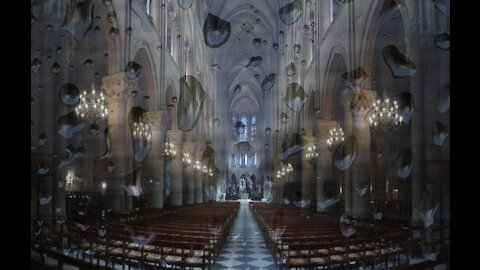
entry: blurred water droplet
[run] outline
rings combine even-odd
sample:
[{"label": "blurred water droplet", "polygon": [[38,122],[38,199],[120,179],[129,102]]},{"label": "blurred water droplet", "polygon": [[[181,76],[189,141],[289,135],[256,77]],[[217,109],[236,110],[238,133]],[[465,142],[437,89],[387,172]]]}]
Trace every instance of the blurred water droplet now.
[{"label": "blurred water droplet", "polygon": [[339,200],[338,198],[336,199],[329,199],[322,201],[318,201],[317,204],[317,208],[322,209],[324,209],[331,206],[332,205],[336,204]]},{"label": "blurred water droplet", "polygon": [[[65,155],[60,160],[60,168],[62,168],[68,165],[73,164],[76,160],[84,157],[85,155],[85,147],[81,146],[77,148],[70,144],[65,150]],[[75,178],[75,180],[80,182],[84,179],[80,179]]]},{"label": "blurred water droplet", "polygon": [[52,26],[51,25],[47,25],[46,28],[49,32],[50,31],[52,30]]},{"label": "blurred water droplet", "polygon": [[33,61],[32,59],[31,67],[31,71],[35,73],[37,73],[41,65],[41,61],[37,58],[36,57]]},{"label": "blurred water droplet", "polygon": [[398,115],[402,117],[402,121],[408,124],[413,114],[414,108],[414,95],[408,92],[403,92],[398,95],[395,96],[396,99],[398,103],[399,108],[398,109]]},{"label": "blurred water droplet", "polygon": [[59,90],[59,97],[62,104],[66,106],[71,107],[75,106],[79,103],[80,99],[80,91],[76,86],[76,85],[69,83],[62,85]]},{"label": "blurred water droplet", "polygon": [[32,13],[31,15],[31,25],[32,25],[36,22],[36,18]]},{"label": "blurred water droplet", "polygon": [[299,44],[294,44],[293,48],[295,53],[298,54],[301,52],[301,45]]},{"label": "blurred water droplet", "polygon": [[130,36],[133,34],[133,28],[132,27],[128,27],[126,30],[127,35]]},{"label": "blurred water droplet", "polygon": [[74,65],[70,65],[69,68],[70,72],[71,71],[74,69]]},{"label": "blurred water droplet", "polygon": [[256,20],[257,25],[258,23],[259,25],[261,21],[258,17]]},{"label": "blurred water droplet", "polygon": [[237,84],[234,89],[233,92],[234,94],[239,92],[241,89],[241,85],[239,84]]},{"label": "blurred water droplet", "polygon": [[389,68],[391,72],[393,77],[397,78],[401,78],[413,76],[416,72],[416,67],[414,63],[403,54],[399,50],[395,45],[389,45],[384,47],[382,55],[385,62]]},{"label": "blurred water droplet", "polygon": [[109,160],[107,166],[108,172],[110,173],[115,169],[115,165],[114,165],[113,161]]},{"label": "blurred water droplet", "polygon": [[46,142],[48,140],[47,135],[43,132],[39,135],[38,140],[38,145],[43,146]]},{"label": "blurred water droplet", "polygon": [[268,45],[268,41],[267,40],[263,40],[262,43],[264,46]]},{"label": "blurred water droplet", "polygon": [[193,0],[178,0],[178,5],[183,9],[188,10],[193,4]]},{"label": "blurred water droplet", "polygon": [[32,107],[35,101],[34,97],[32,95],[31,98],[31,105]]},{"label": "blurred water droplet", "polygon": [[441,48],[439,49],[448,50],[450,47],[450,35],[447,33],[441,33],[443,34],[436,35],[434,39],[434,41],[437,47]]},{"label": "blurred water droplet", "polygon": [[257,79],[260,79],[260,75],[257,73],[253,76]]},{"label": "blurred water droplet", "polygon": [[104,54],[104,59],[108,59],[109,58],[109,54],[107,53]]},{"label": "blurred water droplet", "polygon": [[360,185],[356,185],[355,188],[355,189],[361,198],[364,194],[365,195],[369,188],[369,185],[368,184],[364,186]]},{"label": "blurred water droplet", "polygon": [[289,25],[293,24],[298,21],[301,16],[303,12],[302,5],[302,1],[300,0],[296,0],[293,2],[285,5],[279,9],[280,18],[284,24]]},{"label": "blurred water droplet", "polygon": [[284,32],[283,31],[279,31],[279,39],[283,39],[284,37]]},{"label": "blurred water droplet", "polygon": [[36,53],[39,54],[40,54],[41,51],[40,50],[36,50]]},{"label": "blurred water droplet", "polygon": [[289,119],[289,117],[286,113],[282,112],[280,116],[282,124],[283,123],[288,123]]},{"label": "blurred water droplet", "polygon": [[220,119],[216,118],[215,121],[216,128],[217,127],[219,127],[220,123]]},{"label": "blurred water droplet", "polygon": [[56,52],[57,55],[59,55],[63,53],[63,48],[61,47],[57,47]]},{"label": "blurred water droplet", "polygon": [[260,56],[255,56],[257,57],[251,57],[248,64],[244,67],[248,68],[249,66],[256,67],[260,65],[263,60],[264,59]]},{"label": "blurred water droplet", "polygon": [[89,127],[89,133],[93,135],[94,136],[98,134],[100,132],[98,124],[94,123],[92,123]]},{"label": "blurred water droplet", "polygon": [[56,62],[52,65],[51,70],[51,72],[56,75],[60,73],[61,69],[60,65]]},{"label": "blurred water droplet", "polygon": [[256,38],[252,40],[254,48],[259,49],[261,48],[261,40],[260,38]]},{"label": "blurred water droplet", "polygon": [[111,6],[112,4],[112,0],[103,0],[103,4],[106,6]]},{"label": "blurred water droplet", "polygon": [[356,158],[358,151],[358,144],[357,140],[354,136],[350,135],[342,142],[335,148],[333,155],[334,165],[340,170],[346,170],[352,165]]},{"label": "blurred water droplet", "polygon": [[95,73],[94,76],[94,78],[98,78],[99,77],[99,73]]},{"label": "blurred water droplet", "polygon": [[109,12],[107,16],[107,20],[111,23],[115,22],[117,18],[116,13],[114,12]]},{"label": "blurred water droplet", "polygon": [[396,161],[396,173],[399,177],[404,179],[408,177],[410,175],[413,164],[413,154],[412,149],[408,148],[404,150],[397,156]]},{"label": "blurred water droplet", "polygon": [[269,127],[268,126],[265,130],[265,135],[268,136],[271,134],[271,128]]},{"label": "blurred water droplet", "polygon": [[264,91],[268,91],[274,86],[276,78],[276,73],[272,73],[265,77],[262,83],[262,88]]},{"label": "blurred water droplet", "polygon": [[205,21],[203,29],[204,39],[207,46],[213,48],[217,48],[221,46],[226,43],[229,37],[231,29],[230,23],[221,19],[213,14],[209,13]]},{"label": "blurred water droplet", "polygon": [[302,65],[306,65],[306,61],[305,60],[301,60],[301,63]]},{"label": "blurred water droplet", "polygon": [[84,62],[84,66],[87,68],[90,68],[94,66],[94,62],[90,59],[88,59]]},{"label": "blurred water droplet", "polygon": [[52,197],[53,196],[47,196],[43,197],[40,197],[39,200],[40,205],[42,205],[42,206],[47,204],[51,201]]},{"label": "blurred water droplet", "polygon": [[272,46],[275,51],[277,51],[279,47],[278,43],[273,43]]},{"label": "blurred water droplet", "polygon": [[450,85],[448,84],[444,86],[441,91],[439,100],[437,106],[439,112],[444,113],[450,108]]},{"label": "blurred water droplet", "polygon": [[94,32],[95,34],[99,34],[101,31],[101,29],[98,25],[96,28],[95,26]]},{"label": "blurred water droplet", "polygon": [[296,69],[294,64],[293,62],[289,64],[286,68],[286,72],[287,76],[292,76],[296,73]]},{"label": "blurred water droplet", "polygon": [[113,27],[112,27],[109,32],[109,34],[113,41],[116,41],[119,36],[119,30],[117,28]]},{"label": "blurred water droplet", "polygon": [[50,61],[48,62],[52,61],[52,56],[47,56],[47,61]]},{"label": "blurred water droplet", "polygon": [[304,105],[307,101],[308,97],[300,84],[293,82],[288,85],[287,88],[285,100],[285,103],[287,107],[296,112],[298,112],[302,110]]},{"label": "blurred water droplet", "polygon": [[339,224],[341,231],[341,233],[347,238],[355,234],[357,230],[356,229],[353,222],[348,216],[344,215],[340,218],[340,220]]},{"label": "blurred water droplet", "polygon": [[128,62],[126,67],[125,70],[127,78],[132,79],[136,78],[140,74],[142,67],[142,66],[135,62]]},{"label": "blurred water droplet", "polygon": [[450,0],[433,0],[435,8],[437,8],[439,11],[448,16],[450,15]]},{"label": "blurred water droplet", "polygon": [[31,120],[31,129],[35,128],[34,127],[34,122],[35,121]]},{"label": "blurred water droplet", "polygon": [[438,146],[442,146],[445,139],[448,137],[449,133],[448,127],[437,121],[433,126],[433,136],[434,144]]},{"label": "blurred water droplet", "polygon": [[309,206],[311,202],[310,200],[301,200],[299,201],[295,201],[293,202],[294,206],[301,208],[305,208]]}]

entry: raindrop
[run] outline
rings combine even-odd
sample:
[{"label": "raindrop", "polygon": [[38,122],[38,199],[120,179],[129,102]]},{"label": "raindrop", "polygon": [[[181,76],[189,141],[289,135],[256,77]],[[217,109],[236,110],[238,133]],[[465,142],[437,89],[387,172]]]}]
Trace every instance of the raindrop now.
[{"label": "raindrop", "polygon": [[35,58],[31,63],[31,71],[35,73],[37,73],[40,67],[41,63],[41,61],[37,58]]},{"label": "raindrop", "polygon": [[64,183],[63,179],[62,181],[59,181],[58,184],[58,188],[63,188],[64,184]]},{"label": "raindrop", "polygon": [[31,106],[33,106],[35,100],[33,96],[31,96]]},{"label": "raindrop", "polygon": [[217,127],[219,127],[220,123],[220,119],[216,118],[215,121],[216,128]]},{"label": "raindrop", "polygon": [[305,60],[301,60],[301,63],[302,65],[306,65],[306,61]]},{"label": "raindrop", "polygon": [[293,49],[294,47],[294,52],[297,54],[299,54],[301,50],[301,45],[299,44],[294,44]]},{"label": "raindrop", "polygon": [[40,205],[42,205],[42,206],[47,204],[51,201],[52,197],[53,196],[50,196],[46,197],[40,197],[39,200]]},{"label": "raindrop", "polygon": [[235,130],[238,135],[241,135],[245,133],[245,126],[241,121],[237,121],[239,122],[236,122],[235,126]]},{"label": "raindrop", "polygon": [[104,54],[104,59],[108,59],[109,58],[109,54],[107,53]]},{"label": "raindrop", "polygon": [[411,149],[407,148],[398,155],[396,159],[396,172],[397,176],[404,179],[408,177],[410,175],[413,164],[413,153]]},{"label": "raindrop", "polygon": [[268,126],[265,130],[265,135],[268,136],[271,134],[271,128],[269,127]]},{"label": "raindrop", "polygon": [[90,68],[94,66],[94,62],[90,59],[87,59],[84,63],[84,64],[86,68]]},{"label": "raindrop", "polygon": [[363,88],[369,77],[369,76],[366,71],[361,67],[357,67],[359,68],[349,71],[351,72],[346,72],[342,74],[341,78],[343,83],[348,87],[352,89],[361,88]]},{"label": "raindrop", "polygon": [[116,41],[117,39],[118,36],[119,38],[119,32],[118,28],[112,27],[109,32],[109,34],[113,41]]},{"label": "raindrop", "polygon": [[59,207],[57,208],[56,209],[56,213],[59,213],[63,210],[61,209],[63,208]]},{"label": "raindrop", "polygon": [[63,53],[63,48],[62,47],[58,47],[56,50],[56,54],[59,55]]},{"label": "raindrop", "polygon": [[95,34],[99,34],[101,30],[101,29],[98,25],[96,28],[95,26],[94,32]]},{"label": "raindrop", "polygon": [[262,43],[264,46],[268,45],[268,41],[267,40],[263,40]]},{"label": "raindrop", "polygon": [[440,49],[447,50],[450,48],[450,35],[447,33],[441,33],[443,34],[436,35],[434,39],[436,46],[440,48]]},{"label": "raindrop", "polygon": [[34,122],[35,121],[31,120],[31,129],[35,128],[34,127]]},{"label": "raindrop", "polygon": [[335,148],[333,155],[334,165],[340,170],[347,170],[352,165],[356,158],[358,150],[358,144],[357,140],[354,136],[350,135],[342,142]]},{"label": "raindrop", "polygon": [[295,201],[293,202],[294,206],[301,208],[305,208],[309,206],[311,202],[311,200],[302,200],[300,201]]},{"label": "raindrop", "polygon": [[71,71],[74,69],[74,65],[70,65],[69,68],[70,72]]},{"label": "raindrop", "polygon": [[52,56],[47,56],[47,61],[50,61],[48,62],[52,61]]},{"label": "raindrop", "polygon": [[113,161],[109,160],[108,163],[107,168],[109,173],[110,173],[115,169],[115,165],[114,165]]},{"label": "raindrop", "polygon": [[112,4],[112,0],[103,0],[103,4],[106,6],[111,6]]},{"label": "raindrop", "polygon": [[248,68],[249,66],[256,67],[260,65],[263,60],[264,59],[260,56],[254,56],[256,57],[251,57],[249,63],[244,67]]},{"label": "raindrop", "polygon": [[302,109],[305,103],[307,102],[308,98],[303,88],[299,83],[293,82],[294,83],[290,83],[287,87],[285,101],[287,107],[296,112],[300,112]]},{"label": "raindrop", "polygon": [[98,134],[100,132],[98,124],[94,123],[92,123],[89,127],[89,133],[93,135],[94,136]]},{"label": "raindrop", "polygon": [[111,23],[115,22],[117,18],[116,13],[114,12],[109,12],[107,16],[108,21]]},{"label": "raindrop", "polygon": [[258,23],[259,25],[261,21],[258,17],[256,20],[257,25]]},{"label": "raindrop", "polygon": [[261,78],[259,77],[261,76],[257,73],[253,76],[257,79]]},{"label": "raindrop", "polygon": [[358,193],[361,198],[364,194],[365,195],[369,188],[369,185],[368,184],[364,186],[357,185],[356,184],[355,189]]},{"label": "raindrop", "polygon": [[396,96],[395,97],[398,102],[398,106],[399,106],[398,110],[398,114],[402,117],[402,121],[408,124],[413,114],[414,108],[414,99],[413,94],[412,94],[408,92],[403,92]]},{"label": "raindrop", "polygon": [[274,86],[276,78],[276,73],[272,73],[265,77],[262,83],[262,88],[264,91],[268,91]]},{"label": "raindrop", "polygon": [[[60,159],[60,168],[62,168],[75,162],[76,160],[85,156],[85,148],[82,146],[75,148],[71,145],[68,145],[66,149],[65,148],[66,155]],[[78,178],[75,178],[75,180],[79,180]],[[81,178],[80,181],[83,180]]]},{"label": "raindrop", "polygon": [[131,92],[131,97],[136,97],[138,93],[136,92],[138,91],[134,90]]},{"label": "raindrop", "polygon": [[286,75],[288,76],[292,76],[296,73],[296,69],[294,64],[292,61],[286,68]]},{"label": "raindrop", "polygon": [[48,139],[46,134],[42,132],[39,136],[38,139],[38,145],[43,146],[46,142]]},{"label": "raindrop", "polygon": [[408,77],[413,76],[416,72],[416,67],[414,63],[399,51],[397,47],[393,45],[389,45],[383,48],[383,58],[385,62],[391,71],[393,77],[398,78]]},{"label": "raindrop", "polygon": [[229,22],[221,19],[213,14],[209,13],[205,21],[203,29],[204,38],[206,45],[212,48],[217,48],[223,45],[228,40],[231,30],[231,26]]},{"label": "raindrop", "polygon": [[434,144],[438,146],[442,146],[445,139],[448,137],[449,133],[448,127],[437,121],[433,126],[433,136]]},{"label": "raindrop", "polygon": [[289,119],[289,117],[286,113],[282,112],[280,116],[281,120],[281,122],[285,124],[286,123],[288,123]]},{"label": "raindrop", "polygon": [[444,113],[450,108],[450,85],[448,84],[444,86],[440,94],[440,97],[437,106],[439,112]]},{"label": "raindrop", "polygon": [[233,92],[234,94],[240,91],[241,89],[241,85],[239,84],[237,84],[234,89]]},{"label": "raindrop", "polygon": [[128,27],[126,31],[127,35],[130,36],[133,34],[133,30],[132,27]]},{"label": "raindrop", "polygon": [[273,50],[277,51],[279,47],[278,43],[274,43],[272,44]]},{"label": "raindrop", "polygon": [[318,201],[317,204],[317,208],[320,209],[324,209],[331,206],[332,205],[336,204],[339,200],[338,198],[336,199],[328,199],[324,201]]},{"label": "raindrop", "polygon": [[31,150],[35,150],[36,149],[35,146],[34,147],[32,143],[31,146]]},{"label": "raindrop", "polygon": [[301,16],[303,12],[302,5],[302,1],[300,0],[295,0],[295,1],[289,4],[284,5],[283,7],[279,9],[280,18],[284,24],[289,25],[293,24],[298,21]]},{"label": "raindrop", "polygon": [[439,11],[448,16],[450,15],[450,0],[433,0],[435,8],[437,8]]},{"label": "raindrop", "polygon": [[98,78],[99,77],[99,73],[95,73],[94,76],[94,78]]},{"label": "raindrop", "polygon": [[187,10],[192,6],[193,2],[193,0],[178,0],[178,3],[181,8]]},{"label": "raindrop", "polygon": [[78,88],[73,84],[69,83],[62,85],[59,90],[59,97],[62,104],[66,106],[71,107],[75,106],[79,103],[80,99],[80,92]]},{"label": "raindrop", "polygon": [[135,62],[128,62],[126,67],[125,70],[127,78],[132,79],[136,78],[139,75],[142,68],[142,66]]},{"label": "raindrop", "polygon": [[47,25],[46,28],[49,32],[50,31],[52,30],[52,26],[51,25]]},{"label": "raindrop", "polygon": [[32,13],[31,16],[31,25],[33,25],[35,23],[36,19],[36,18]]},{"label": "raindrop", "polygon": [[51,72],[56,75],[56,74],[60,73],[60,71],[61,69],[59,64],[55,62],[52,66],[51,68]]},{"label": "raindrop", "polygon": [[40,50],[36,50],[36,53],[39,54],[40,54],[41,51]]},{"label": "raindrop", "polygon": [[341,231],[342,234],[347,238],[355,234],[357,230],[356,229],[353,222],[348,216],[344,215],[340,218],[340,222],[339,224]]},{"label": "raindrop", "polygon": [[42,161],[39,167],[38,172],[40,175],[44,175],[49,172],[49,168],[50,169],[46,161]]},{"label": "raindrop", "polygon": [[279,39],[283,39],[284,37],[284,32],[283,31],[279,31]]},{"label": "raindrop", "polygon": [[253,44],[254,48],[259,49],[261,48],[261,40],[260,38],[257,38],[253,39]]}]

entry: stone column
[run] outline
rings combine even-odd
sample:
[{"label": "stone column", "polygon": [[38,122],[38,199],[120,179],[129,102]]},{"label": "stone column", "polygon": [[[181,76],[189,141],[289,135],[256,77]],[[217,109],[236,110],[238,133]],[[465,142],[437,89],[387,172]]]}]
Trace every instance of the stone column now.
[{"label": "stone column", "polygon": [[[202,182],[203,176],[200,168],[199,170],[195,169],[194,172],[194,200],[196,204],[203,203],[203,184]],[[193,161],[193,165],[197,161],[201,162],[202,156],[202,151],[196,150],[194,156],[192,163]]]},{"label": "stone column", "polygon": [[154,177],[154,181],[153,186],[151,193],[151,201],[150,205],[152,209],[153,208],[159,209],[163,208],[164,177],[164,163],[163,150],[165,139],[166,113],[163,111],[155,111],[151,112],[147,112],[147,119],[150,126],[151,131],[152,135],[152,142],[149,154],[146,161],[151,175]]},{"label": "stone column", "polygon": [[315,189],[315,159],[308,159],[304,156],[306,155],[308,146],[313,147],[315,144],[315,136],[302,136],[308,142],[304,149],[302,155],[302,160],[301,183],[301,198],[304,202],[310,200],[310,205],[307,207],[310,208],[316,205],[316,199],[314,196],[313,192]]},{"label": "stone column", "polygon": [[126,172],[130,170],[126,166],[127,162],[126,158],[133,156],[132,148],[127,146],[125,131],[127,128],[127,122],[126,103],[128,96],[128,89],[129,82],[124,73],[118,73],[107,76],[102,79],[102,83],[108,99],[109,112],[108,119],[108,131],[111,137],[111,157],[109,161],[113,162],[114,169],[107,178],[106,202],[107,208],[111,208],[114,213],[124,212],[126,209],[126,200],[125,191],[120,185],[127,185]]},{"label": "stone column", "polygon": [[279,159],[282,154],[282,139],[278,136],[280,135],[276,134],[276,138],[275,145],[276,149],[274,157],[274,164],[276,164],[274,167],[275,171],[274,172],[275,177],[274,179],[273,190],[274,196],[273,201],[277,203],[283,203],[283,180],[281,177],[280,179],[275,176],[277,176],[277,172],[280,168],[280,162],[278,162]]},{"label": "stone column", "polygon": [[[354,218],[366,218],[371,217],[372,214],[370,208],[370,189],[371,177],[370,173],[371,151],[371,132],[368,120],[368,115],[376,97],[376,92],[365,89],[359,89],[353,93],[352,97],[351,108],[353,124],[352,129],[353,135],[357,140],[359,146],[356,159],[352,165],[351,169],[352,173],[352,193],[353,206],[352,213]],[[367,186],[367,191],[362,195],[356,190],[365,188]]]},{"label": "stone column", "polygon": [[[332,152],[328,149],[327,140],[330,136],[329,131],[334,128],[338,125],[337,121],[317,119],[315,125],[315,134],[317,138],[317,150],[319,155],[316,160],[316,195],[317,201],[323,201],[327,199],[324,195],[324,181],[329,180],[334,180],[333,177],[332,156]],[[327,209],[318,208],[317,205],[317,211],[326,211]]]},{"label": "stone column", "polygon": [[186,205],[190,205],[194,204],[194,193],[195,189],[194,184],[194,170],[193,166],[194,164],[193,151],[195,147],[195,143],[190,142],[183,144],[183,152],[189,154],[191,162],[189,165],[185,164],[184,165],[184,169],[183,173],[184,177],[183,196],[183,204]]},{"label": "stone column", "polygon": [[[352,130],[353,126],[353,122],[351,110],[352,96],[352,89],[347,88],[343,90],[341,94],[344,108],[344,130],[345,138],[351,135],[353,135]],[[344,185],[343,189],[345,209],[344,213],[347,215],[352,215],[352,194],[353,190],[352,185],[352,172],[351,167],[345,171],[344,178]]]},{"label": "stone column", "polygon": [[170,197],[170,205],[175,206],[182,206],[183,178],[183,162],[182,162],[184,134],[183,131],[177,129],[175,130],[167,130],[167,136],[172,144],[176,152],[176,157],[170,160],[170,166],[171,190]]}]

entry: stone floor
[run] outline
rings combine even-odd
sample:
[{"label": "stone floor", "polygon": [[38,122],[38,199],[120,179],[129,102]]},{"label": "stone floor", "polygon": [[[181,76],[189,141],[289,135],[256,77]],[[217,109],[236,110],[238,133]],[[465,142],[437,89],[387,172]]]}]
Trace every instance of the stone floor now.
[{"label": "stone floor", "polygon": [[277,269],[274,263],[271,253],[268,248],[258,226],[248,205],[248,200],[240,200],[240,209],[228,236],[219,255],[213,268],[214,270],[221,269],[239,269],[243,270],[266,269]]}]

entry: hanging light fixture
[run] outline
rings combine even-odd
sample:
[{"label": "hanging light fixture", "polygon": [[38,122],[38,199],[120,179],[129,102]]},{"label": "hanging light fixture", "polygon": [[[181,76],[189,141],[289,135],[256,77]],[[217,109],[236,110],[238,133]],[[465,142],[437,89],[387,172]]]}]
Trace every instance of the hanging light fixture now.
[{"label": "hanging light fixture", "polygon": [[202,173],[206,175],[208,173],[208,169],[206,165],[204,163],[202,166]]},{"label": "hanging light fixture", "polygon": [[319,156],[318,155],[317,150],[315,145],[311,145],[313,146],[308,146],[306,149],[305,157],[308,161],[312,161]]},{"label": "hanging light fixture", "polygon": [[340,143],[344,141],[344,133],[341,127],[335,127],[329,131],[330,136],[327,140],[327,145],[328,149],[332,150],[336,148]]},{"label": "hanging light fixture", "polygon": [[398,112],[398,105],[396,100],[391,101],[388,97],[384,101],[378,100],[373,104],[372,113],[369,118],[370,124],[373,131],[380,131],[385,133],[397,127],[401,124],[402,117],[398,115],[397,110]]},{"label": "hanging light fixture", "polygon": [[174,159],[176,155],[176,151],[174,149],[174,144],[169,142],[169,138],[167,136],[164,146],[164,154],[166,157]]},{"label": "hanging light fixture", "polygon": [[108,115],[107,103],[105,95],[100,91],[98,94],[95,90],[93,83],[92,84],[92,91],[87,94],[86,90],[82,93],[81,93],[79,97],[80,99],[79,103],[75,109],[77,115],[82,119],[94,122],[99,121],[103,121]]},{"label": "hanging light fixture", "polygon": [[193,166],[194,170],[198,172],[199,171],[202,169],[202,164],[201,162],[197,160]]},{"label": "hanging light fixture", "polygon": [[192,161],[190,157],[190,154],[186,152],[184,152],[183,155],[182,161],[185,166],[189,166],[190,165]]},{"label": "hanging light fixture", "polygon": [[145,124],[141,118],[138,122],[134,122],[134,128],[133,135],[135,139],[142,140],[146,140],[150,141],[151,139],[151,131],[150,127],[146,122]]}]

